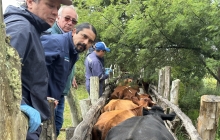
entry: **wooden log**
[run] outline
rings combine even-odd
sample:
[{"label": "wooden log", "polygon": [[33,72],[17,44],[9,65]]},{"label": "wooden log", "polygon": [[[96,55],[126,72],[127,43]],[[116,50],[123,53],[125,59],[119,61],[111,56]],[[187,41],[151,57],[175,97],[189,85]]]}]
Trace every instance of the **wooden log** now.
[{"label": "wooden log", "polygon": [[83,118],[87,115],[86,114],[90,108],[91,106],[91,100],[89,99],[82,99],[84,100],[80,100],[80,106],[83,119],[85,119]]},{"label": "wooden log", "polygon": [[92,106],[88,112],[86,114],[83,120],[76,128],[74,132],[74,134],[71,140],[91,140],[92,136],[91,135],[93,125],[96,123],[98,118],[100,114],[100,110],[103,108],[106,103],[108,98],[109,98],[110,93],[110,89],[108,86],[105,91],[101,97],[100,97],[95,105],[92,105]]},{"label": "wooden log", "polygon": [[97,76],[94,76],[90,77],[90,95],[91,103],[92,105],[96,104],[97,101],[99,97],[99,78]]},{"label": "wooden log", "polygon": [[76,127],[70,127],[66,129],[66,140],[70,140],[72,138]]},{"label": "wooden log", "polygon": [[78,103],[77,100],[76,95],[75,97],[76,93],[75,95],[75,90],[70,90],[68,95],[66,96],[65,97],[65,98],[67,101],[70,107],[71,114],[72,126],[74,127],[78,125],[81,121],[82,119],[79,114],[81,114],[80,109],[78,109],[77,104]]},{"label": "wooden log", "polygon": [[43,122],[42,131],[40,136],[40,140],[56,140],[57,138],[56,134],[55,121],[54,117],[55,115],[55,105],[54,103],[55,99],[53,98],[48,97],[47,99],[49,103],[50,108],[50,112],[51,116],[47,121]]},{"label": "wooden log", "polygon": [[186,130],[192,140],[202,140],[201,136],[199,134],[195,128],[192,122],[189,117],[182,112],[177,106],[173,104],[169,101],[166,99],[165,99],[160,95],[159,95],[155,89],[157,88],[151,85],[150,90],[151,88],[152,93],[157,97],[157,99],[164,103],[175,112],[177,116],[181,119]]},{"label": "wooden log", "polygon": [[21,65],[19,56],[17,52],[14,48],[9,45],[10,43],[10,38],[5,36],[5,24],[3,23],[2,8],[2,0],[0,0],[0,51],[0,105],[0,139],[5,140],[22,140],[26,139],[26,136],[28,128],[28,119],[20,110],[20,105],[22,96],[21,75]]},{"label": "wooden log", "polygon": [[201,97],[200,106],[200,113],[198,119],[198,131],[201,136],[203,140],[215,140],[216,134],[216,133],[218,126],[220,111],[220,96],[212,95],[204,95]]}]

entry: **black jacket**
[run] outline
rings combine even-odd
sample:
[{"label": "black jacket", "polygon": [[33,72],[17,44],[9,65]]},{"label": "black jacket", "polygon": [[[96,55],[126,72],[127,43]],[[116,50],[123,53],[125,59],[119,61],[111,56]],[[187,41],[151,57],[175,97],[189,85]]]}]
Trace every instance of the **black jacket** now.
[{"label": "black jacket", "polygon": [[48,81],[48,74],[46,65],[44,51],[40,39],[40,34],[44,31],[48,29],[50,25],[26,9],[19,7],[9,6],[6,10],[4,16],[4,21],[6,25],[6,34],[10,36],[11,38],[10,44],[17,50],[21,59],[22,65],[21,79],[22,81],[22,104],[27,104],[31,106],[40,112],[42,121],[47,120],[50,116],[49,104],[46,98],[47,97]]}]

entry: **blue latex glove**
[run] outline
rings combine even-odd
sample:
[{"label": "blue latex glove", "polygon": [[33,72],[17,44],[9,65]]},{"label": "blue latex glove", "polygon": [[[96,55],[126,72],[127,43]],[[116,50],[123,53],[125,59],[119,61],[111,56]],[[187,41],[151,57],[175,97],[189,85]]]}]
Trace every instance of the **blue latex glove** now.
[{"label": "blue latex glove", "polygon": [[110,72],[112,72],[112,69],[109,68],[105,68],[105,74],[109,75]]},{"label": "blue latex glove", "polygon": [[40,113],[35,109],[30,106],[25,104],[26,105],[21,105],[20,108],[21,111],[26,114],[29,118],[29,130],[27,131],[32,132],[33,132],[37,130],[37,129],[40,125],[41,124],[41,120]]}]

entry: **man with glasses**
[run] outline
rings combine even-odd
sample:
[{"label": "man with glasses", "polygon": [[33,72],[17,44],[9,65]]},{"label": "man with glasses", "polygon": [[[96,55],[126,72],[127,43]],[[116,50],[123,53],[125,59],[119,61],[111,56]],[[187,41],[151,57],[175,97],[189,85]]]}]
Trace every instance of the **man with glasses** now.
[{"label": "man with glasses", "polygon": [[[55,23],[53,24],[52,28],[48,29],[47,32],[53,34],[62,34],[73,30],[73,29],[77,23],[78,17],[76,10],[73,5],[67,6],[65,5],[61,7],[60,8],[58,12],[58,16]],[[66,86],[55,109],[55,120],[56,132],[57,136],[58,136],[62,127],[64,119],[63,115],[65,104],[65,98],[64,96],[68,95],[69,91],[71,87],[72,86],[77,89],[78,86],[76,82],[74,74],[75,70],[75,66],[73,66],[73,70],[72,71],[68,77],[67,81]]]},{"label": "man with glasses", "polygon": [[68,5],[72,4],[71,0],[25,0],[25,4],[21,7],[8,6],[5,11],[4,18],[4,22],[6,25],[6,34],[11,36],[10,43],[17,51],[21,59],[22,67],[21,73],[22,89],[22,99],[20,107],[21,111],[27,115],[29,120],[29,127],[26,139],[31,140],[38,140],[40,136],[41,130],[40,123],[46,120],[50,117],[50,111],[49,105],[47,100],[48,80],[48,73],[47,68],[45,62],[45,58],[44,51],[42,45],[40,41],[40,34],[52,26],[58,14],[58,10],[61,4]]},{"label": "man with glasses", "polygon": [[104,86],[104,82],[109,76],[109,72],[113,71],[112,70],[108,68],[104,68],[104,56],[106,52],[110,52],[110,49],[107,47],[106,46],[104,42],[97,42],[94,48],[95,50],[86,57],[85,62],[86,71],[85,75],[86,79],[86,88],[89,94],[90,94],[90,78],[91,76],[95,76],[99,77],[99,98],[102,95]]},{"label": "man with glasses", "polygon": [[41,36],[41,41],[44,48],[46,59],[46,63],[49,74],[48,96],[54,98],[60,102],[67,80],[67,79],[71,72],[74,64],[75,64],[78,59],[78,55],[83,52],[87,50],[93,44],[96,37],[96,30],[91,24],[87,23],[83,23],[76,26],[73,30],[73,31],[62,34],[58,34],[46,35]]}]

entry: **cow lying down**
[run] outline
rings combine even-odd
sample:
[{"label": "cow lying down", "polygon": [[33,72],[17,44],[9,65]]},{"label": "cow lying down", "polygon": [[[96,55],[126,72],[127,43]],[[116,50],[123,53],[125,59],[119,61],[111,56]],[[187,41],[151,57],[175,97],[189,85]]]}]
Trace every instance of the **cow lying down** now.
[{"label": "cow lying down", "polygon": [[164,114],[163,110],[161,107],[157,106],[153,106],[151,110],[147,111],[147,110],[143,113],[147,115],[145,116],[136,116],[128,119],[119,124],[111,129],[110,130],[107,135],[105,140],[174,140],[173,136],[171,134],[165,126],[163,120],[168,120],[172,121],[174,119],[176,114],[174,112],[170,114]]}]

